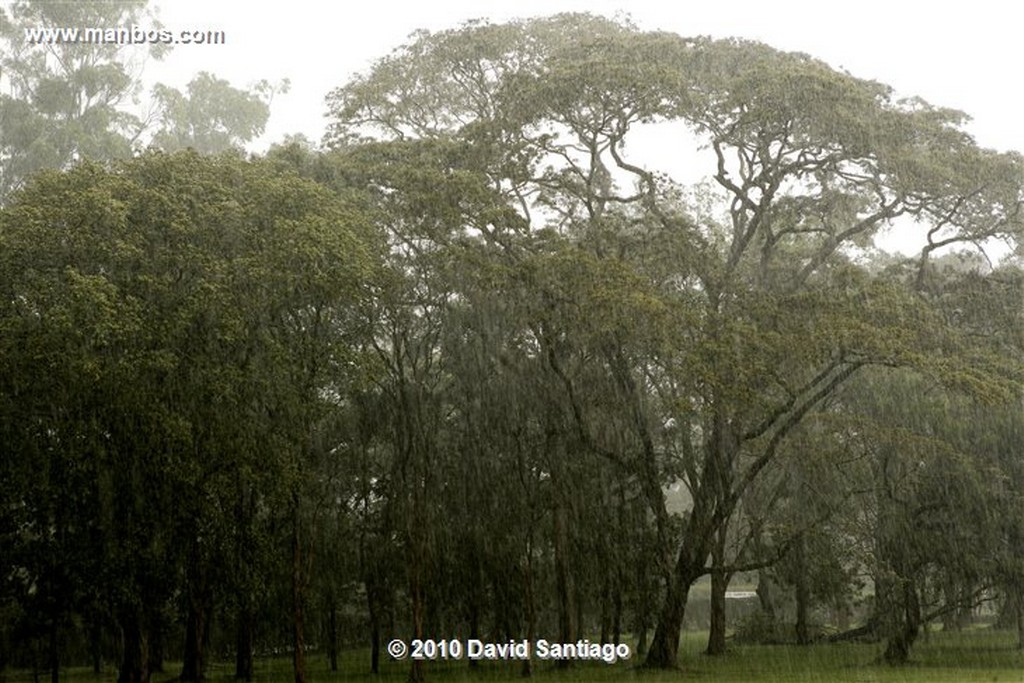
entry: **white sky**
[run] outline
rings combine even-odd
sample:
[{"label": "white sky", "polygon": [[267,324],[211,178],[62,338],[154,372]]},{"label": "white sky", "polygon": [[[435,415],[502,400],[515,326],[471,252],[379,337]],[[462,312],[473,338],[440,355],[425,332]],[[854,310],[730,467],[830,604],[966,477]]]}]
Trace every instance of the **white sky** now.
[{"label": "white sky", "polygon": [[684,35],[735,36],[759,40],[780,49],[806,52],[856,76],[888,83],[902,95],[919,95],[933,104],[963,110],[973,118],[968,130],[986,147],[1024,151],[1024,88],[1020,74],[1024,5],[986,0],[923,3],[906,0],[862,0],[838,3],[785,0],[736,1],[723,3],[634,0],[560,0],[395,2],[380,0],[351,3],[298,0],[260,3],[232,0],[153,0],[167,29],[205,29],[226,31],[226,45],[179,46],[161,62],[148,65],[144,80],[183,87],[197,71],[206,70],[241,87],[261,79],[291,79],[291,92],[275,99],[267,132],[256,147],[260,149],[290,133],[301,133],[319,142],[325,126],[325,95],[401,43],[414,29],[449,29],[470,18],[486,17],[496,21],[568,11],[587,11],[608,16],[625,10],[641,28],[667,30]]}]

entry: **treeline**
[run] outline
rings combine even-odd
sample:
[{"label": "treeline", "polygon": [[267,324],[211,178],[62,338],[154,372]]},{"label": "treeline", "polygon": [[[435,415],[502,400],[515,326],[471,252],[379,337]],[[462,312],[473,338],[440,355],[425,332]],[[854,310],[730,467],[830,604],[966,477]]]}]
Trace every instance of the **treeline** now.
[{"label": "treeline", "polygon": [[[395,638],[630,642],[649,667],[675,667],[690,587],[711,576],[709,654],[726,648],[726,588],[736,575],[758,572],[759,613],[743,629],[752,637],[808,643],[826,634],[825,611],[843,616],[865,601],[866,622],[843,625],[883,642],[887,661],[904,662],[922,628],[935,619],[951,626],[987,600],[1024,636],[1024,486],[1022,378],[1024,272],[1013,254],[993,266],[976,251],[996,239],[1020,249],[1022,158],[978,148],[962,129],[960,113],[894,98],[888,88],[755,43],[680,38],[586,15],[422,33],[329,97],[331,129],[322,152],[291,142],[258,159],[161,153],[37,174],[0,212],[0,440],[4,445],[1,509],[3,664],[50,669],[54,683],[65,664],[116,658],[120,683],[141,683],[170,660],[182,661],[181,679],[200,680],[211,657],[233,657],[237,678],[252,679],[254,653],[292,652],[297,683],[306,679],[305,651],[322,650],[335,668],[340,646],[370,646],[369,669],[378,670],[382,644]],[[689,188],[631,153],[635,133],[660,122],[669,149],[707,167],[707,183]],[[887,256],[873,242],[887,228],[920,237],[915,257]]]}]

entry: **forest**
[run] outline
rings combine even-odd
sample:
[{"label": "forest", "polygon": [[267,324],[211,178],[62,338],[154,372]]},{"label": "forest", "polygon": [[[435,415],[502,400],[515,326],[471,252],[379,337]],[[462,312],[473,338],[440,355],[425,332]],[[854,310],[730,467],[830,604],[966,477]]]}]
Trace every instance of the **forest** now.
[{"label": "forest", "polygon": [[[325,140],[286,139],[261,155],[241,151],[266,123],[273,84],[242,91],[206,72],[183,92],[161,85],[154,120],[134,119],[121,107],[136,84],[117,46],[59,45],[47,55],[17,43],[27,22],[73,25],[63,13],[108,11],[119,22],[145,11],[145,1],[87,5],[17,1],[0,21],[0,344],[0,680],[65,679],[68,667],[86,667],[124,683],[204,680],[214,662],[232,661],[231,676],[251,681],[260,658],[287,657],[295,683],[312,679],[311,656],[335,671],[342,653],[358,650],[363,674],[391,665],[390,641],[623,645],[632,656],[615,666],[687,670],[680,636],[699,631],[705,653],[720,656],[741,642],[798,645],[867,640],[885,664],[905,665],[928,630],[952,631],[981,623],[1013,631],[1024,642],[1024,156],[981,148],[964,129],[966,116],[834,69],[810,56],[739,39],[686,38],[584,13],[420,32],[327,96]],[[569,658],[525,656],[513,663],[524,676],[581,665]],[[403,663],[414,682],[432,678],[430,656]]]}]

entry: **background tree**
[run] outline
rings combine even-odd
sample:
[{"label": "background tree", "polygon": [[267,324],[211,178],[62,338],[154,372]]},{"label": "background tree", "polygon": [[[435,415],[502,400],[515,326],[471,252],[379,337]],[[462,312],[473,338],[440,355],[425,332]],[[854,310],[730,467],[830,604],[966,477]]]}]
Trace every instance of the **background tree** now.
[{"label": "background tree", "polygon": [[154,87],[153,94],[160,118],[159,129],[153,136],[150,144],[166,151],[191,148],[201,153],[217,153],[242,146],[262,133],[270,113],[270,102],[275,92],[287,92],[288,80],[275,87],[264,80],[249,91],[241,90],[207,72],[201,72],[188,84],[185,94],[160,83]]},{"label": "background tree", "polygon": [[115,28],[145,25],[150,31],[161,28],[146,0],[127,0],[73,3],[49,0],[17,0],[0,9],[0,205],[33,174],[42,169],[63,169],[84,158],[99,161],[127,158],[149,144],[171,152],[189,147],[206,154],[239,147],[261,134],[269,116],[269,104],[274,94],[288,91],[287,79],[276,86],[263,81],[244,91],[204,71],[194,77],[184,93],[161,83],[153,88],[152,101],[145,105],[141,73],[145,58],[162,59],[172,46],[154,41],[147,50],[113,42],[60,42],[29,44],[24,29],[71,28]]},{"label": "background tree", "polygon": [[[141,93],[139,71],[144,55],[132,46],[62,42],[49,45],[27,45],[23,29],[46,27],[116,27],[150,23],[156,26],[144,0],[74,3],[28,0],[9,3],[0,18],[0,61],[0,197],[0,204],[33,173],[43,168],[64,168],[81,157],[102,160],[128,157],[146,126],[144,121],[131,111]],[[159,59],[166,51],[166,46],[153,44],[149,56]]]},{"label": "background tree", "polygon": [[[235,502],[239,479],[265,496],[290,497],[280,489],[294,487],[310,450],[318,405],[327,395],[344,395],[348,379],[347,339],[362,332],[355,309],[372,277],[373,259],[361,214],[311,183],[227,156],[207,161],[194,154],[150,155],[121,164],[111,173],[89,164],[68,173],[44,175],[3,212],[4,326],[11,338],[25,342],[24,352],[6,357],[4,402],[23,431],[35,429],[32,415],[80,414],[82,421],[53,423],[55,459],[88,463],[81,490],[97,500],[80,524],[97,529],[94,547],[102,548],[101,589],[124,635],[121,681],[148,681],[151,631],[148,616],[178,587],[177,567],[182,569],[192,650],[184,675],[201,678],[203,633],[210,609],[210,591],[226,589],[215,573],[213,556],[224,549]],[[36,357],[54,364],[49,375],[63,391],[28,381]],[[28,491],[13,494],[12,509],[33,509],[47,497],[27,498]]]}]

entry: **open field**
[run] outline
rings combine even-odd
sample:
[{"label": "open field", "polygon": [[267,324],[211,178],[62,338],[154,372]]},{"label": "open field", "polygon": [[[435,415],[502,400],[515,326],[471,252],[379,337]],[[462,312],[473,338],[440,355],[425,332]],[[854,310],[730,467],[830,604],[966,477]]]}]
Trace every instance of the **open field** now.
[{"label": "open field", "polygon": [[[538,681],[614,681],[648,683],[691,681],[709,681],[717,683],[826,681],[830,683],[917,683],[1024,682],[1024,651],[1016,650],[1014,633],[979,629],[958,633],[933,633],[914,649],[911,661],[906,667],[892,668],[875,662],[880,651],[880,645],[852,643],[805,646],[736,646],[724,657],[710,658],[700,653],[706,637],[704,633],[686,633],[682,647],[680,672],[655,672],[636,669],[635,662],[621,662],[614,665],[588,664],[566,671],[556,670],[548,663],[535,664],[534,679]],[[309,661],[309,677],[318,683],[349,681],[406,681],[409,663],[382,658],[382,671],[377,677],[368,672],[368,650],[348,650],[343,655],[338,673],[328,672],[325,658],[315,654]],[[470,682],[521,681],[519,664],[485,664],[471,671],[465,661],[454,663],[427,663],[427,680]],[[292,677],[290,658],[275,658],[256,660],[256,683],[291,683]],[[61,680],[72,683],[108,682],[116,679],[116,671],[109,669],[98,678],[85,668],[68,669]],[[227,683],[233,680],[231,664],[215,663],[208,670],[209,683]],[[7,671],[5,683],[27,683],[33,680],[30,671]],[[155,674],[153,683],[168,683],[176,678],[177,664],[169,663],[166,674]],[[39,680],[49,680],[44,673]]]}]

